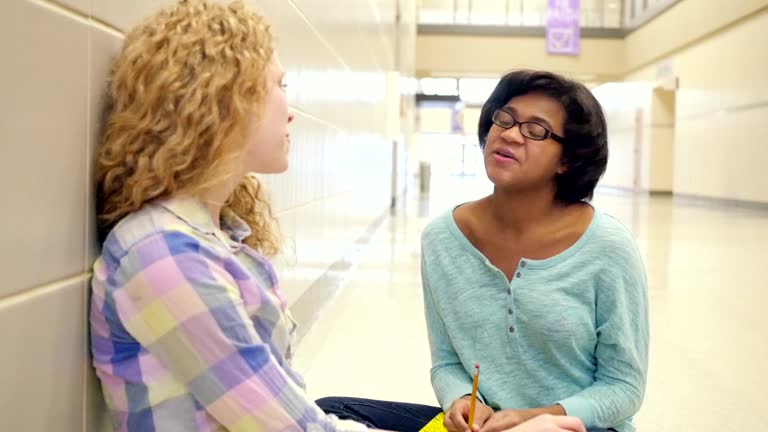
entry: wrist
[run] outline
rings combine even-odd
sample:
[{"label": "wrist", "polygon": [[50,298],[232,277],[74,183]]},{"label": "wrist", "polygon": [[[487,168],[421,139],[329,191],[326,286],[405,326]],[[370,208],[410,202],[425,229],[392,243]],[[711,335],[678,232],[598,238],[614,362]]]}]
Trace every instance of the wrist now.
[{"label": "wrist", "polygon": [[553,415],[564,416],[568,414],[563,406],[559,404],[556,404],[550,407],[548,412]]},{"label": "wrist", "polygon": [[517,413],[519,417],[519,423],[521,423],[525,422],[542,414],[544,413],[542,412],[541,412],[537,409],[526,409],[522,410],[518,410]]},{"label": "wrist", "polygon": [[565,409],[561,405],[557,404],[549,407],[537,408],[524,410],[520,410],[521,417],[527,420],[531,419],[540,415],[547,414],[558,416],[565,416],[566,414]]},{"label": "wrist", "polygon": [[[471,402],[472,396],[471,394],[467,394],[463,396],[459,399],[464,399]],[[478,393],[478,395],[476,397],[477,402],[484,404],[483,400],[481,398]]]}]

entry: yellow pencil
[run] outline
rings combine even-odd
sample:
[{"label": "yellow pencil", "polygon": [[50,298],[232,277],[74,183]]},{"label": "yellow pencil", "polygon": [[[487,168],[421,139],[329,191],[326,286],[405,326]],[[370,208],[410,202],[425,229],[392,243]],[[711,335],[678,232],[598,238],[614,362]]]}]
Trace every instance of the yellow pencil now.
[{"label": "yellow pencil", "polygon": [[475,363],[475,368],[473,382],[473,387],[471,396],[469,418],[468,425],[471,432],[473,429],[475,410],[478,389],[479,375],[479,371],[480,367],[479,363]]}]

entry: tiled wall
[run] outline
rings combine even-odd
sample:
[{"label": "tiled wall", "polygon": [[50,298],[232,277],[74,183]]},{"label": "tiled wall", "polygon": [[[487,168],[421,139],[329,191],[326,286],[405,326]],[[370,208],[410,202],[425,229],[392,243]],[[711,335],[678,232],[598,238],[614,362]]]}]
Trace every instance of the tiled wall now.
[{"label": "tiled wall", "polygon": [[[110,59],[118,50],[125,30],[171,0],[63,0],[59,1],[5,0],[0,3],[0,52],[4,56],[0,73],[0,189],[2,196],[0,259],[0,343],[3,347],[0,377],[0,431],[98,431],[104,429],[103,404],[92,375],[87,352],[86,319],[89,268],[98,250],[92,235],[91,156],[98,141],[102,94]],[[336,0],[332,9],[315,0],[249,0],[269,17],[274,27],[278,51],[287,70],[289,101],[298,113],[292,129],[293,141],[289,173],[266,177],[286,241],[286,253],[276,261],[283,285],[293,302],[386,210],[391,197],[392,141],[386,130],[387,116],[399,114],[399,108],[386,103],[386,73],[401,67],[407,76],[413,72],[413,48],[398,46],[397,35],[401,33],[401,44],[413,44],[415,9],[413,0]],[[398,2],[404,21],[399,28],[395,25]],[[408,113],[401,121],[407,136]],[[403,107],[413,106],[405,99]]]}]

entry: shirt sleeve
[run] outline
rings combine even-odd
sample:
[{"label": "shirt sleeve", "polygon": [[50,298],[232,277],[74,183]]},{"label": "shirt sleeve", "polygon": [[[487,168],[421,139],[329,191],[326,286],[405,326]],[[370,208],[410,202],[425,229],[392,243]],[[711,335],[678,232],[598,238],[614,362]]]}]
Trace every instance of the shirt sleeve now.
[{"label": "shirt sleeve", "polygon": [[612,267],[606,273],[607,277],[598,286],[596,301],[596,320],[597,342],[595,350],[597,365],[594,384],[580,392],[559,402],[569,415],[579,417],[588,428],[604,428],[613,427],[634,415],[639,409],[643,401],[647,376],[649,335],[647,284],[643,264],[636,246],[631,242],[625,249],[615,251]]},{"label": "shirt sleeve", "polygon": [[[431,382],[439,403],[443,410],[447,411],[454,401],[472,392],[473,378],[468,374],[458,356],[450,340],[445,324],[436,307],[433,291],[429,281],[429,266],[423,252],[422,254],[421,272],[424,300],[425,315],[432,362],[431,373]],[[477,398],[484,402],[479,393]]]},{"label": "shirt sleeve", "polygon": [[[327,416],[287,374],[270,351],[269,347],[258,335],[245,309],[237,282],[227,270],[227,262],[208,247],[189,235],[179,232],[168,232],[152,236],[131,248],[120,261],[114,278],[125,281],[114,293],[114,299],[121,322],[142,347],[157,357],[170,372],[182,383],[207,412],[229,431],[288,430],[361,431],[366,429],[362,424],[337,420],[336,416]],[[140,269],[128,275],[128,269]]]}]

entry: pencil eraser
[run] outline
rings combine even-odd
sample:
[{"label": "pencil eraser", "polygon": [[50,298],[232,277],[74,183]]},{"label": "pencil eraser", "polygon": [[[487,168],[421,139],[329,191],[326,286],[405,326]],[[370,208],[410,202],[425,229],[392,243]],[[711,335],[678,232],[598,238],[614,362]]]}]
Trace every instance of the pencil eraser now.
[{"label": "pencil eraser", "polygon": [[479,369],[480,365],[479,366],[479,362],[476,362],[475,364],[475,368],[478,369]]}]

